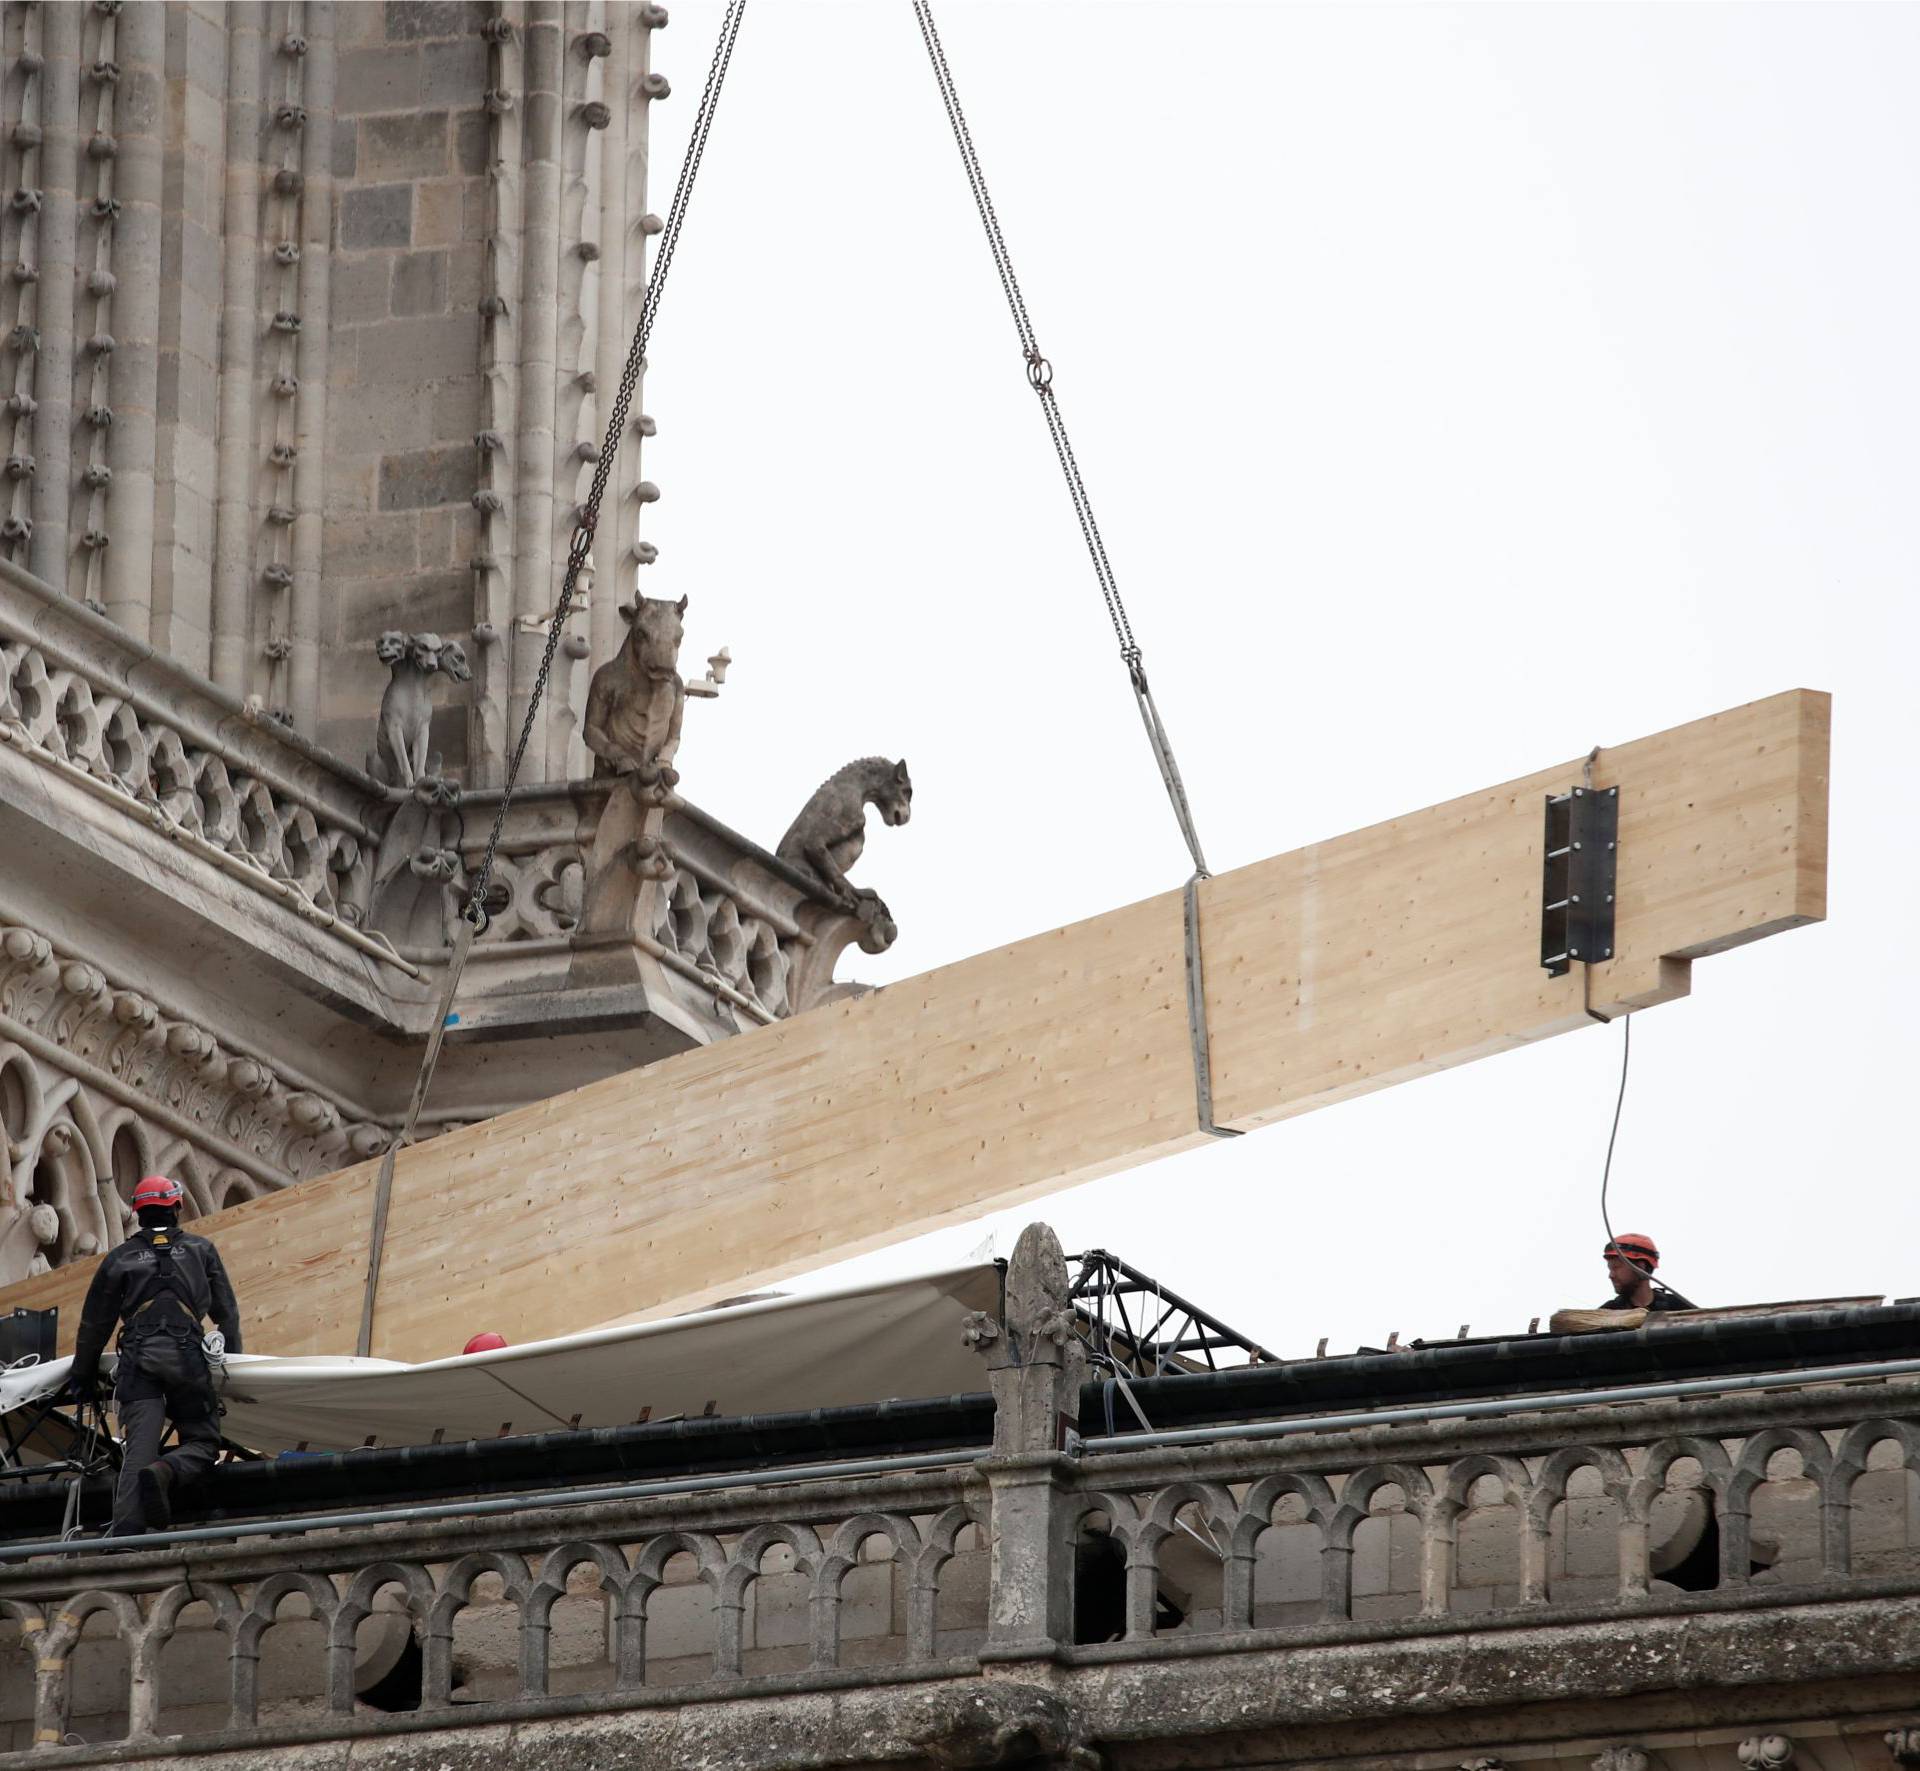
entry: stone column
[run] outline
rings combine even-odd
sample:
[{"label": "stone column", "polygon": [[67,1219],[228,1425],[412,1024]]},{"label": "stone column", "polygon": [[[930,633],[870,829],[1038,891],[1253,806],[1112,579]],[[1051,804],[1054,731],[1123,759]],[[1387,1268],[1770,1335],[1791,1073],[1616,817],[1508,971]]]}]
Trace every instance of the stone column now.
[{"label": "stone column", "polygon": [[335,101],[335,25],[333,0],[308,0],[303,13],[308,44],[303,86],[307,116],[302,139],[303,188],[300,202],[298,291],[302,327],[296,352],[298,392],[294,417],[292,576],[287,633],[291,644],[288,702],[295,730],[315,736],[319,719],[325,440],[328,416],[333,196],[332,156]]},{"label": "stone column", "polygon": [[73,476],[72,447],[78,193],[78,125],[82,13],[79,7],[58,5],[44,8],[43,122],[46,137],[40,154],[46,201],[41,217],[36,310],[41,340],[34,392],[38,406],[33,433],[38,461],[35,527],[29,560],[33,574],[58,587],[66,585],[70,552],[69,518]]},{"label": "stone column", "polygon": [[132,5],[119,11],[115,41],[119,72],[113,137],[95,136],[89,151],[115,160],[113,191],[121,209],[113,224],[115,296],[112,310],[119,336],[113,341],[110,383],[113,424],[107,457],[112,471],[106,499],[104,598],[108,614],[137,639],[146,640],[151,624],[160,299],[163,269],[161,245],[162,133],[165,121],[164,46],[166,11],[159,5]]},{"label": "stone column", "polygon": [[[524,177],[518,435],[515,494],[515,544],[507,740],[510,751],[525,723],[546,640],[543,618],[556,601],[553,488],[557,382],[560,209],[564,120],[562,94],[563,22],[559,0],[532,0],[527,9],[524,48]],[[529,779],[543,776],[545,745],[538,733],[528,749]]]},{"label": "stone column", "polygon": [[1073,1328],[1067,1268],[1058,1239],[1048,1226],[1036,1223],[1023,1231],[1008,1267],[1004,1321],[978,1316],[969,1321],[969,1335],[986,1358],[996,1408],[993,1455],[980,1466],[992,1489],[989,1625],[982,1661],[1052,1660],[1059,1645],[1072,1642],[1073,1547],[1060,1496],[1077,1469],[1065,1450],[1068,1433],[1075,1428],[1087,1359]]},{"label": "stone column", "polygon": [[233,0],[227,11],[228,53],[221,342],[214,559],[211,610],[211,677],[221,688],[242,696],[248,688],[252,576],[253,451],[258,298],[263,9],[260,0]]}]

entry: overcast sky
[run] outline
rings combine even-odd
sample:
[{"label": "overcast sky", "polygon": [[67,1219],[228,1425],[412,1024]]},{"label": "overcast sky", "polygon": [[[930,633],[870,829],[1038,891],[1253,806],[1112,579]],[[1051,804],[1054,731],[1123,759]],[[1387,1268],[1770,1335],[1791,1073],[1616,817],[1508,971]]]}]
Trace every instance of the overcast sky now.
[{"label": "overcast sky", "polygon": [[[938,14],[963,102],[1217,872],[1797,685],[1835,692],[1831,920],[1697,965],[1693,998],[1641,1015],[1612,1191],[1615,1228],[1656,1234],[1670,1280],[1701,1303],[1920,1290],[1915,1140],[1916,491],[1920,300],[1920,11],[1903,5],[1234,5],[943,1]],[[887,897],[903,931],[894,952],[841,969],[881,983],[1180,885],[1187,870],[1032,395],[908,5],[763,0],[749,11],[650,355],[652,595],[689,595],[687,664],[728,642],[737,660],[723,699],[689,710],[682,791],[770,845],[821,777],[858,754],[906,754],[917,789],[913,824],[874,832],[856,877]],[[1597,1193],[1622,1035],[1598,1026],[1084,1187],[830,1271],[832,1281],[940,1264],[1045,1215],[1070,1247],[1104,1244],[1281,1352],[1501,1328],[1605,1296]],[[721,11],[716,0],[676,0],[655,57],[676,90],[656,111],[654,207],[664,213]]]}]

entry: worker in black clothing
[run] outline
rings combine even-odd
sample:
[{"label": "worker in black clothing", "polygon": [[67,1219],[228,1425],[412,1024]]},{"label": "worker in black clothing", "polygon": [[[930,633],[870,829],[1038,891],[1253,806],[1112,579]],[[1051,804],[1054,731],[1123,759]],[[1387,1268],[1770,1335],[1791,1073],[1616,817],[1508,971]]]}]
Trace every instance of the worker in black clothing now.
[{"label": "worker in black clothing", "polygon": [[1663,1286],[1657,1287],[1650,1276],[1661,1258],[1652,1237],[1638,1233],[1625,1233],[1609,1241],[1602,1252],[1616,1294],[1598,1307],[1604,1310],[1642,1309],[1653,1312],[1682,1311],[1697,1308],[1687,1298]]},{"label": "worker in black clothing", "polygon": [[[221,1332],[227,1354],[241,1351],[240,1321],[234,1291],[214,1244],[177,1228],[184,1189],[176,1180],[149,1175],[136,1188],[132,1199],[141,1228],[105,1258],[94,1275],[83,1308],[68,1389],[85,1400],[97,1393],[101,1356],[116,1326],[121,1327],[114,1401],[123,1443],[123,1459],[109,1536],[131,1536],[171,1525],[171,1495],[181,1484],[207,1473],[219,1453],[219,1408],[202,1336],[202,1319],[210,1317]],[[158,1449],[169,1419],[179,1433],[179,1445],[162,1457]]]}]

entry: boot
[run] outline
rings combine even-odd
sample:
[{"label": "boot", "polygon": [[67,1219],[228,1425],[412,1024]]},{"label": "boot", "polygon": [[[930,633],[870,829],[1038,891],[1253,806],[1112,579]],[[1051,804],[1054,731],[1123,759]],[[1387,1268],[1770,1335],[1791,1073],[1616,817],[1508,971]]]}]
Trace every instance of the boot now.
[{"label": "boot", "polygon": [[140,1472],[137,1479],[139,1496],[147,1530],[166,1531],[172,1527],[170,1495],[174,1471],[162,1460]]}]

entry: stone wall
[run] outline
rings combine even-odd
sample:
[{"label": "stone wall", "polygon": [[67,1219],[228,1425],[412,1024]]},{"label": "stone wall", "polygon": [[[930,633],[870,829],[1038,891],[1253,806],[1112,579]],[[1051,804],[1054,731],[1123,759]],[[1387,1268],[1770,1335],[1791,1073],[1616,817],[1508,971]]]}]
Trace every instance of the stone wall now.
[{"label": "stone wall", "polygon": [[[0,370],[9,397],[0,554],[111,616],[124,630],[358,762],[386,679],[369,644],[385,628],[438,631],[469,645],[479,667],[467,701],[441,710],[434,737],[449,770],[475,783],[496,782],[529,693],[564,550],[645,284],[647,115],[668,84],[651,70],[651,40],[665,9],[628,0],[390,0],[7,2],[0,10],[0,146],[8,195],[0,214]],[[634,590],[644,483],[637,416],[611,491],[599,555],[602,589],[582,603],[527,772],[536,781],[588,773],[577,730],[587,671],[623,637],[613,605]]]}]

